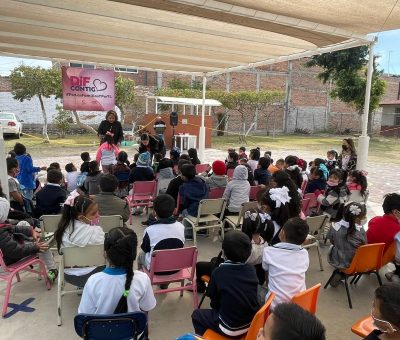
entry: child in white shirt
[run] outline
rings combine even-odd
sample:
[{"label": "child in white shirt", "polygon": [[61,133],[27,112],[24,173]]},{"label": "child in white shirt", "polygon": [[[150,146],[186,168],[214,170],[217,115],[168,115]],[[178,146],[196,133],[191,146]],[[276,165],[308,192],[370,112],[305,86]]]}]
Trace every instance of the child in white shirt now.
[{"label": "child in white shirt", "polygon": [[140,311],[147,312],[151,310],[156,306],[156,302],[149,277],[145,273],[133,270],[133,263],[136,258],[137,248],[137,237],[134,231],[126,227],[118,227],[109,231],[105,238],[104,244],[104,248],[108,265],[104,270],[91,276],[88,280],[84,288],[82,298],[78,309],[78,313],[98,314],[115,314]]},{"label": "child in white shirt", "polygon": [[67,191],[70,192],[71,192],[77,189],[77,182],[79,174],[80,174],[73,163],[67,163],[65,167],[65,171],[67,172],[66,177],[67,187]]},{"label": "child in white shirt", "polygon": [[308,224],[300,218],[296,217],[288,220],[285,224],[280,232],[280,242],[272,246],[264,248],[263,259],[262,263],[263,269],[267,272],[269,280],[268,285],[268,290],[267,299],[270,293],[275,293],[276,295],[272,303],[273,309],[277,304],[290,301],[292,297],[306,289],[305,280],[305,274],[309,266],[309,256],[307,251],[301,247],[307,237],[309,230]]}]

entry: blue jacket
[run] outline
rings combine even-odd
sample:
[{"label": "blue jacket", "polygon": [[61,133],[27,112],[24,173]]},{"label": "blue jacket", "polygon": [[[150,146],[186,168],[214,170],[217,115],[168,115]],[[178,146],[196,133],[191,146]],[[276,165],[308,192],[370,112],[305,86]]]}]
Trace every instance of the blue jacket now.
[{"label": "blue jacket", "polygon": [[322,178],[320,178],[318,179],[310,180],[307,185],[306,189],[305,190],[305,194],[309,193],[313,193],[318,190],[323,191],[326,189],[326,180]]},{"label": "blue jacket", "polygon": [[197,176],[193,179],[183,183],[179,189],[179,193],[181,198],[181,202],[183,203],[183,208],[186,209],[189,215],[197,217],[199,204],[200,201],[208,197],[208,187],[203,179]]},{"label": "blue jacket", "polygon": [[32,158],[25,154],[23,155],[16,156],[17,161],[18,159],[19,167],[20,171],[17,177],[18,180],[21,186],[24,186],[21,188],[28,189],[35,189],[35,187],[34,174],[40,171],[40,167],[34,167],[33,165]]}]

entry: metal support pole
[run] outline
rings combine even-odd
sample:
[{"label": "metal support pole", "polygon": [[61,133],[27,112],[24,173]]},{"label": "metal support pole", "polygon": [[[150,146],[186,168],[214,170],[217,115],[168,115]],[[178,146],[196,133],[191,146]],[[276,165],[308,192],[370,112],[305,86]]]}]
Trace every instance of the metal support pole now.
[{"label": "metal support pole", "polygon": [[370,97],[372,78],[374,65],[373,64],[373,52],[374,42],[369,45],[369,56],[367,76],[365,97],[364,104],[364,109],[362,119],[362,133],[359,138],[358,145],[358,151],[357,170],[366,170],[367,166],[368,155],[369,147],[369,142],[370,138],[368,135],[368,121],[369,111]]},{"label": "metal support pole", "polygon": [[7,172],[6,159],[5,144],[3,136],[3,131],[1,125],[0,127],[0,183],[3,190],[3,192],[7,197],[9,200],[8,174]]},{"label": "metal support pole", "polygon": [[203,80],[202,101],[202,108],[201,121],[201,125],[199,131],[199,157],[202,162],[204,162],[205,141],[205,124],[204,126],[205,118],[205,107],[206,91],[206,87],[207,79],[205,73],[203,76]]}]

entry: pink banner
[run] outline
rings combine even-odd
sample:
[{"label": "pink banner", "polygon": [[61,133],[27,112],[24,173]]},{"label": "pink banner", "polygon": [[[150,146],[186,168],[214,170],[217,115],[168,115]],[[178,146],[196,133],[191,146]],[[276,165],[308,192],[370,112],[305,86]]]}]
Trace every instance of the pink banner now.
[{"label": "pink banner", "polygon": [[115,76],[114,71],[110,70],[89,69],[81,68],[63,67],[62,70],[63,96],[63,108],[67,110],[92,111],[107,111],[115,108]]}]

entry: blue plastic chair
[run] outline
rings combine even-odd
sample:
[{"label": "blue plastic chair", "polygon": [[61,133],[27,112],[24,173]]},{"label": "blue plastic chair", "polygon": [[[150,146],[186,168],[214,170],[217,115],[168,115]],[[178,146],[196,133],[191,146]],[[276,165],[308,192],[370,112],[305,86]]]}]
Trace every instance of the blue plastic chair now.
[{"label": "blue plastic chair", "polygon": [[77,335],[86,340],[125,340],[132,339],[136,340],[145,330],[147,325],[147,317],[145,313],[139,312],[135,312],[131,313],[127,313],[107,315],[89,314],[79,314],[74,317],[74,325]]}]

